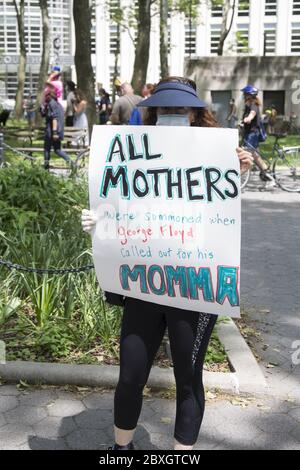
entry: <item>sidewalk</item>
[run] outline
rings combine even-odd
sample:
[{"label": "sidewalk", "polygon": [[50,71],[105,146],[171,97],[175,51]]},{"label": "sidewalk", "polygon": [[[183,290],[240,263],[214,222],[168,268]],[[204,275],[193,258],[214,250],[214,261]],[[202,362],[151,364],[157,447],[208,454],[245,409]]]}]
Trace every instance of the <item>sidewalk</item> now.
[{"label": "sidewalk", "polygon": [[[13,386],[0,387],[0,449],[62,450],[66,449],[81,450],[106,450],[113,442],[112,430],[113,414],[113,393],[72,393],[54,389],[32,391],[27,394],[20,392]],[[295,402],[285,402],[274,399],[256,400],[223,398],[209,400],[200,438],[195,448],[200,450],[209,449],[300,449],[300,404]],[[138,448],[143,450],[160,449],[172,450],[175,408],[174,400],[151,398],[145,400],[142,414],[135,441]]]},{"label": "sidewalk", "polygon": [[[203,427],[196,449],[300,449],[300,367],[292,364],[292,342],[300,339],[300,288],[299,283],[300,261],[299,238],[300,194],[292,195],[276,191],[275,194],[254,192],[245,193],[243,205],[242,299],[251,325],[259,334],[253,345],[261,359],[261,366],[271,391],[271,397],[253,399],[209,395]],[[112,444],[113,392],[101,394],[93,391],[73,393],[60,389],[34,390],[27,392],[19,392],[15,386],[1,386],[0,391],[0,449],[105,449]],[[175,401],[158,398],[145,399],[143,412],[136,437],[137,447],[144,450],[153,449],[172,449]]]},{"label": "sidewalk", "polygon": [[262,369],[272,393],[276,396],[292,396],[300,400],[300,365],[294,365],[292,359],[292,342],[300,340],[300,284],[299,280],[300,266],[300,251],[299,238],[300,216],[300,194],[291,194],[278,191],[274,193],[265,193],[249,192],[244,195],[243,210],[243,223],[242,274],[242,300],[252,327],[262,336],[254,342],[255,349],[262,360],[261,365]]}]

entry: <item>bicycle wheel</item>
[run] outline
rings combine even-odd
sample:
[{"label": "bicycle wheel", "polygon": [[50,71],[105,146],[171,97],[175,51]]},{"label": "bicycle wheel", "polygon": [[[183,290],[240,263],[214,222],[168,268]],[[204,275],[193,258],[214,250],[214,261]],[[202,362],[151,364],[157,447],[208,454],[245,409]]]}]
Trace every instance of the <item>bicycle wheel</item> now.
[{"label": "bicycle wheel", "polygon": [[251,169],[250,169],[245,172],[245,173],[241,175],[241,190],[244,190],[245,188],[248,184],[250,180],[251,174]]},{"label": "bicycle wheel", "polygon": [[283,154],[274,161],[273,169],[273,173],[276,181],[280,188],[288,192],[300,192],[300,148],[287,148],[281,153]]}]

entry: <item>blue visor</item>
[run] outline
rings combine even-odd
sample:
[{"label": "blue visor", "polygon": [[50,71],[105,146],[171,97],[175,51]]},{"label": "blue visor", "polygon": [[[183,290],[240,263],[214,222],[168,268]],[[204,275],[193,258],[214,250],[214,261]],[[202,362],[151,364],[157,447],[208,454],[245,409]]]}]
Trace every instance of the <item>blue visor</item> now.
[{"label": "blue visor", "polygon": [[138,107],[181,107],[202,108],[206,108],[207,104],[199,99],[195,90],[190,86],[182,83],[176,82],[166,82],[157,86],[152,96],[145,100],[141,101],[138,105]]}]

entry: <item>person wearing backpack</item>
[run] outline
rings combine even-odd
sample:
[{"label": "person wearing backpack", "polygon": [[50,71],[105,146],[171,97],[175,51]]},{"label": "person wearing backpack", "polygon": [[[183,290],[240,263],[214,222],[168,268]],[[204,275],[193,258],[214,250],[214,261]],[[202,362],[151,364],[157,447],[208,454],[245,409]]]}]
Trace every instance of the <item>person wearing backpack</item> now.
[{"label": "person wearing backpack", "polygon": [[251,85],[248,85],[241,90],[244,94],[245,106],[243,117],[241,125],[244,131],[244,146],[248,149],[253,152],[255,162],[261,171],[260,174],[261,181],[267,182],[264,189],[270,189],[276,186],[276,182],[272,176],[268,171],[268,166],[259,154],[254,151],[259,148],[259,143],[265,141],[267,137],[266,131],[262,121],[260,109],[261,104],[258,96],[259,90],[255,87]]},{"label": "person wearing backpack", "polygon": [[134,91],[132,87],[129,83],[124,83],[121,87],[121,91],[122,95],[114,104],[112,111],[111,117],[110,118],[112,125],[128,125],[130,121],[133,110],[135,109],[142,99],[142,97],[134,94]]}]

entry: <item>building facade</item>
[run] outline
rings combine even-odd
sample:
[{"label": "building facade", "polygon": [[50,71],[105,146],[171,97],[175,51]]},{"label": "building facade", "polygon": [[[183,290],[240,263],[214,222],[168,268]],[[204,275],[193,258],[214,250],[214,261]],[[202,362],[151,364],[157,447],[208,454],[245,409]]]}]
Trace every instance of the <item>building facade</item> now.
[{"label": "building facade", "polygon": [[[300,0],[238,0],[231,30],[225,44],[224,57],[263,57],[297,57],[300,53]],[[92,59],[97,83],[111,91],[113,77],[117,74],[125,81],[131,81],[134,60],[136,29],[117,24],[114,20],[116,10],[121,9],[125,17],[132,18],[134,5],[138,1],[128,0],[90,0],[93,7],[92,44]],[[170,12],[168,22],[169,50],[169,67],[171,75],[183,75],[187,69],[192,73],[190,64],[201,58],[206,61],[212,58],[215,65],[222,22],[223,11],[220,3],[207,0],[202,0],[199,7],[198,18],[190,18],[188,14]],[[13,98],[15,94],[17,82],[18,46],[18,37],[16,17],[12,0],[0,0],[0,66],[1,94]],[[65,74],[76,79],[73,62],[74,52],[74,27],[72,19],[72,0],[49,0],[52,35],[52,63],[59,62],[63,67]],[[28,51],[28,61],[26,87],[26,93],[34,92],[38,74],[41,50],[41,18],[37,0],[26,0],[26,39]],[[159,43],[159,16],[154,2],[151,32],[150,56],[147,82],[157,82],[160,76]],[[288,110],[283,95],[269,95],[268,101],[273,99],[282,114]],[[286,91],[274,77],[271,91]],[[222,90],[223,83],[221,74],[213,86],[218,86]],[[217,95],[212,93],[208,100],[213,102]],[[197,80],[201,88],[201,80]]]},{"label": "building facade", "polygon": [[[19,49],[18,30],[16,14],[13,1],[9,0],[0,0],[0,96],[7,98],[14,99],[17,88],[17,71],[19,60]],[[65,73],[71,75],[74,62],[73,58],[74,32],[72,17],[72,3],[68,0],[48,0],[51,29],[51,64],[59,63],[63,65]],[[25,0],[25,36],[27,52],[27,64],[25,88],[25,96],[35,93],[38,79],[42,45],[42,25],[40,9],[38,0]]]}]

